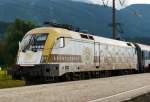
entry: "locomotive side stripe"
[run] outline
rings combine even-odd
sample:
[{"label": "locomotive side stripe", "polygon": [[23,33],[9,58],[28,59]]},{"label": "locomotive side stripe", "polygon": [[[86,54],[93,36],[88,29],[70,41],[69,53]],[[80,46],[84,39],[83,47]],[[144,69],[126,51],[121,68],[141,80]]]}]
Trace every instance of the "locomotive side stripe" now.
[{"label": "locomotive side stripe", "polygon": [[48,61],[49,62],[55,62],[62,63],[66,62],[70,63],[74,62],[75,63],[81,63],[82,61],[81,55],[68,55],[60,54],[62,55],[58,54],[52,54]]},{"label": "locomotive side stripe", "polygon": [[[53,63],[57,63],[55,62],[60,63],[66,63],[64,62],[69,63],[83,63],[82,58],[82,56],[80,55],[74,55],[60,54],[53,54],[48,57],[49,56],[43,56],[44,60],[43,62],[46,63],[50,62]],[[120,58],[119,56],[118,58],[106,57],[102,56],[103,60],[99,59],[99,56],[94,56],[93,64],[94,63],[99,63],[99,60],[101,60],[103,64],[106,63],[108,64],[113,63],[125,63],[123,64],[127,63],[130,64],[127,62],[132,62],[130,60],[134,61],[133,60],[133,59],[129,57]]]},{"label": "locomotive side stripe", "polygon": [[[62,63],[66,62],[70,63],[68,62],[73,63],[71,62],[77,63],[81,63],[82,62],[82,58],[81,55],[72,55],[58,54],[52,54],[48,61],[49,62],[57,62]],[[93,63],[99,62],[99,56],[94,56],[94,62]]]},{"label": "locomotive side stripe", "polygon": [[[50,57],[46,56],[43,56],[44,60],[43,62],[46,63],[50,62],[55,63],[53,62],[57,63],[55,62],[61,63],[65,63],[63,62],[70,63],[82,63],[82,56],[80,55],[72,55],[58,54],[51,54]],[[94,56],[94,62],[92,63],[96,63],[99,62],[99,56]]]}]

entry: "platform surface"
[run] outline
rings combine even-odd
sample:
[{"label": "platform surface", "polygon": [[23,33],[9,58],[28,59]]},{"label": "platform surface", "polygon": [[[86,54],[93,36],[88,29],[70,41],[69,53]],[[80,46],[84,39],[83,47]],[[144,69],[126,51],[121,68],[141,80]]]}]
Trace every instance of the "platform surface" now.
[{"label": "platform surface", "polygon": [[138,74],[122,76],[115,77],[103,78],[87,80],[76,81],[59,83],[48,84],[42,85],[28,86],[16,88],[2,89],[0,89],[0,102],[119,102],[130,99],[137,96],[150,92],[150,73],[146,73],[142,74]]}]

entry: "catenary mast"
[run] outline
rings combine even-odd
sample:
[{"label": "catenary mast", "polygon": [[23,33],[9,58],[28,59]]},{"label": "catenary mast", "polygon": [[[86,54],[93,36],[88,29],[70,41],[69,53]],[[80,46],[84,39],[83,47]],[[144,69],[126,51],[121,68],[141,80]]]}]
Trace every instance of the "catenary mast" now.
[{"label": "catenary mast", "polygon": [[113,3],[112,7],[113,5],[112,10],[112,35],[113,39],[117,39],[116,28],[116,3],[115,2],[116,0],[111,1],[113,2]]}]

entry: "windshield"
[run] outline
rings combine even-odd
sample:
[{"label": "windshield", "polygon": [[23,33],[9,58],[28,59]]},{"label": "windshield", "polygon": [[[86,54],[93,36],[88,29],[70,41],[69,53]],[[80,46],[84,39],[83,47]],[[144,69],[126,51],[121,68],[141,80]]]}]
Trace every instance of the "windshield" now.
[{"label": "windshield", "polygon": [[30,50],[31,51],[35,51],[44,49],[44,45],[47,39],[48,34],[29,34],[31,35],[26,35],[23,39],[20,45],[20,49],[23,51]]}]

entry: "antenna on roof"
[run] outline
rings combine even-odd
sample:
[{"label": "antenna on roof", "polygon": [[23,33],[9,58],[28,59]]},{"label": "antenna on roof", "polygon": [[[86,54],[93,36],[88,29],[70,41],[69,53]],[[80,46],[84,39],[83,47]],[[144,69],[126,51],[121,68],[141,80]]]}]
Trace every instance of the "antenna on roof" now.
[{"label": "antenna on roof", "polygon": [[45,20],[44,25],[47,25],[53,27],[63,28],[66,29],[78,32],[80,31],[80,28],[77,28],[71,25],[67,24],[60,24],[52,22],[46,21]]}]

